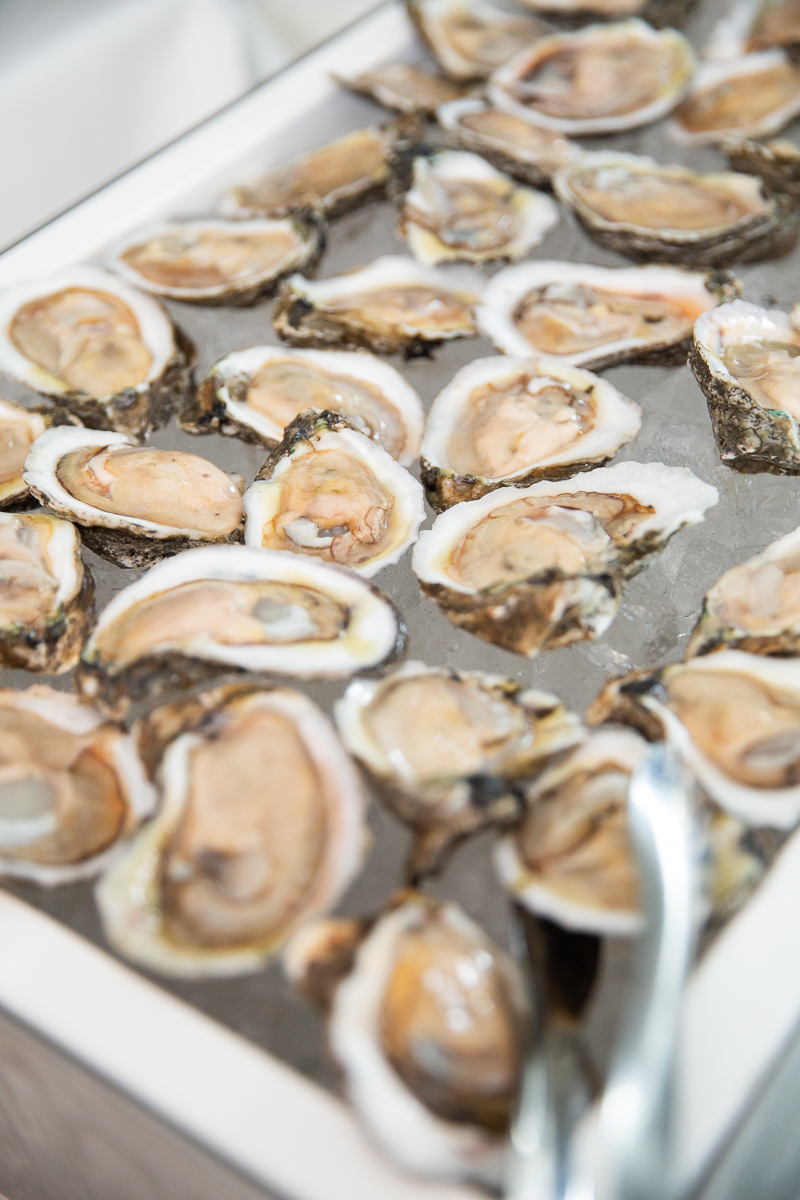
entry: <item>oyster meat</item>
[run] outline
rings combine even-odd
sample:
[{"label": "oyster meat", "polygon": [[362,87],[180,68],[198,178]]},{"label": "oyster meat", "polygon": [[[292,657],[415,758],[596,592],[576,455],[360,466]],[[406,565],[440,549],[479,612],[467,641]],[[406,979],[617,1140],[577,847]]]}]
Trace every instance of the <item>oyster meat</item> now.
[{"label": "oyster meat", "polygon": [[71,695],[39,684],[25,690],[3,689],[0,693],[0,875],[27,879],[44,886],[54,886],[94,876],[106,865],[117,844],[154,810],[156,794],[148,780],[131,737]]},{"label": "oyster meat", "polygon": [[301,555],[241,546],[220,546],[189,550],[156,565],[114,597],[101,614],[84,650],[75,681],[80,693],[113,715],[124,715],[135,700],[156,697],[223,673],[245,672],[312,679],[341,678],[383,666],[404,650],[405,627],[389,599],[355,574]]},{"label": "oyster meat", "polygon": [[181,427],[195,435],[214,431],[275,449],[283,440],[286,428],[302,413],[329,411],[337,413],[403,465],[408,467],[418,456],[424,417],[419,395],[395,368],[364,352],[297,350],[272,346],[258,346],[231,353],[214,365],[193,398],[186,404],[180,418]]},{"label": "oyster meat", "polygon": [[24,477],[33,495],[51,511],[80,526],[84,543],[97,553],[120,566],[142,566],[200,544],[241,540],[243,513],[241,478],[233,478],[205,459],[186,452],[143,447],[129,435],[58,426],[45,432],[33,445],[25,462]]},{"label": "oyster meat", "polygon": [[510,177],[498,171],[478,155],[466,151],[444,150],[428,155],[419,155],[413,159],[413,185],[406,195],[401,213],[399,231],[415,258],[424,265],[433,266],[446,261],[463,260],[479,263],[501,259],[514,261],[526,256],[559,221],[558,207],[549,196],[518,184]]},{"label": "oyster meat", "polygon": [[669,131],[675,140],[695,144],[724,142],[731,138],[757,138],[779,131],[800,113],[800,73],[783,50],[774,50],[750,55],[732,62],[706,63],[700,67],[687,96],[675,110]]},{"label": "oyster meat", "polygon": [[496,71],[487,90],[490,100],[495,105],[529,121],[568,134],[583,135],[615,132],[654,122],[670,111],[687,91],[694,69],[694,56],[689,42],[674,29],[657,31],[638,18],[613,24],[589,26],[574,32],[557,33],[534,43]]},{"label": "oyster meat", "polygon": [[406,8],[417,30],[445,74],[457,80],[485,80],[494,70],[548,31],[545,23],[526,13],[510,13],[486,0],[406,0]]},{"label": "oyster meat", "polygon": [[499,646],[532,657],[541,651],[600,636],[616,616],[621,582],[646,564],[647,556],[658,549],[679,529],[703,521],[706,509],[717,502],[718,492],[685,469],[657,463],[626,462],[580,474],[559,483],[543,482],[524,489],[502,488],[476,500],[455,505],[437,518],[431,530],[422,532],[414,550],[413,565],[423,593],[434,599],[451,622]]},{"label": "oyster meat", "polygon": [[409,63],[403,62],[391,62],[354,76],[335,75],[337,81],[350,90],[374,100],[385,107],[404,114],[433,114],[440,105],[463,96],[466,92],[466,87]]},{"label": "oyster meat", "polygon": [[548,357],[517,358],[497,356],[476,360],[462,368],[436,398],[428,416],[422,447],[422,478],[432,506],[439,512],[460,501],[474,499],[507,485],[523,488],[538,480],[566,478],[592,466],[601,466],[637,435],[641,426],[641,409],[603,378]]},{"label": "oyster meat", "polygon": [[669,266],[651,265],[632,268],[611,268],[567,262],[543,261],[508,268],[496,274],[488,284],[476,313],[479,327],[503,353],[517,355],[545,354],[567,365],[580,366],[596,370],[630,360],[651,363],[683,363],[690,348],[694,323],[700,314],[741,294],[741,283],[727,272],[691,272]]},{"label": "oyster meat", "polygon": [[[158,773],[164,798],[158,813],[98,884],[97,900],[106,935],[113,948],[145,967],[168,975],[188,977],[229,976],[257,970],[300,925],[334,905],[359,869],[365,847],[364,801],[358,777],[325,715],[307,697],[293,690],[221,687],[202,703],[174,704],[168,717],[177,729],[164,748]],[[157,710],[150,718],[151,725],[162,717]]]},{"label": "oyster meat", "polygon": [[190,366],[194,348],[174,326],[161,304],[103,270],[81,265],[47,279],[18,285],[0,292],[0,370],[55,401],[91,428],[116,429],[138,436],[167,423],[175,407],[191,386]]},{"label": "oyster meat", "polygon": [[0,399],[0,509],[23,507],[29,502],[29,488],[22,475],[22,469],[32,442],[43,434],[49,421],[37,412],[31,411],[11,402]]},{"label": "oyster meat", "polygon": [[474,309],[481,291],[481,279],[468,268],[447,272],[423,266],[401,256],[384,256],[367,265],[340,276],[314,282],[296,274],[284,284],[277,300],[273,322],[280,337],[299,346],[337,346],[353,349],[366,348],[385,355],[405,351],[407,357],[425,353],[430,346],[446,340],[476,336]]},{"label": "oyster meat", "polygon": [[246,516],[245,542],[249,545],[304,554],[345,567],[367,578],[398,561],[415,540],[425,515],[423,491],[418,481],[386,452],[337,413],[302,414],[287,427],[283,442],[278,446],[243,497]]},{"label": "oyster meat", "polygon": [[21,513],[0,513],[0,665],[49,674],[62,673],[74,668],[93,619],[94,584],[90,571],[82,562],[79,537],[73,524],[40,510]]},{"label": "oyster meat", "polygon": [[737,470],[749,472],[769,471],[795,474],[800,472],[800,334],[787,313],[776,309],[768,310],[740,300],[702,315],[696,323],[689,361],[706,397],[716,442],[723,462]]},{"label": "oyster meat", "polygon": [[766,192],[759,178],[732,172],[699,174],[680,166],[663,166],[646,157],[607,151],[586,153],[574,164],[561,169],[554,178],[554,187],[560,199],[571,208],[592,238],[603,246],[639,261],[676,262],[697,268],[725,266],[736,260],[749,262],[784,254],[794,245],[800,226],[800,209],[788,195]]},{"label": "oyster meat", "polygon": [[777,48],[793,50],[800,45],[800,3],[796,0],[734,0],[713,30],[703,56],[712,60],[727,60],[737,58],[750,53]]},{"label": "oyster meat", "polygon": [[318,259],[324,246],[324,235],[319,217],[309,213],[276,219],[263,218],[248,220],[201,219],[179,223],[173,222],[140,229],[117,244],[109,254],[109,266],[126,281],[147,292],[190,303],[248,305],[255,302],[275,289],[280,281],[291,272],[306,269]]},{"label": "oyster meat", "polygon": [[566,711],[556,697],[503,678],[478,672],[458,672],[411,662],[381,681],[362,680],[352,683],[336,705],[335,718],[346,747],[358,759],[388,807],[414,830],[415,839],[406,867],[407,880],[415,883],[422,875],[438,870],[456,842],[491,824],[508,823],[519,816],[521,780],[536,774],[556,755],[579,742],[584,735],[579,719]]},{"label": "oyster meat", "polygon": [[535,187],[548,186],[555,171],[572,162],[579,152],[579,148],[560,133],[540,126],[477,98],[465,98],[441,106],[436,113],[438,122],[464,149],[477,153],[501,171]]}]

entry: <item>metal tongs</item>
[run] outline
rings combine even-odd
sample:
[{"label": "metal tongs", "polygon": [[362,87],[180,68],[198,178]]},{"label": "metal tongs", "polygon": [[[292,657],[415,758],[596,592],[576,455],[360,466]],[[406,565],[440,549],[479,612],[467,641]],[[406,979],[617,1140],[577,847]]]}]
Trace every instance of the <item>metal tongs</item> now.
[{"label": "metal tongs", "polygon": [[634,953],[632,981],[623,1014],[620,1035],[604,1092],[594,1103],[584,1057],[575,1029],[548,1011],[542,983],[532,965],[521,916],[517,912],[512,930],[512,948],[527,972],[539,1024],[531,1032],[531,1049],[525,1066],[519,1110],[512,1131],[505,1200],[663,1200],[668,1194],[668,1155],[673,1076],[683,989],[691,961],[698,905],[698,877],[690,785],[675,752],[665,745],[654,746],[633,776],[629,792],[629,826],[640,871],[644,925]]}]

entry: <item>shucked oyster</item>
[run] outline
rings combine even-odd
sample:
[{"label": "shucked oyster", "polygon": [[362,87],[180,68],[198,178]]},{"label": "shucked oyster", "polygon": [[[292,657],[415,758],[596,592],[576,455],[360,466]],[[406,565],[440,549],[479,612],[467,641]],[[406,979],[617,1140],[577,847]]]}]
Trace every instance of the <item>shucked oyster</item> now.
[{"label": "shucked oyster", "polygon": [[689,85],[694,68],[692,46],[673,28],[658,32],[638,19],[615,24],[590,26],[575,32],[558,33],[539,40],[493,74],[488,95],[493,104],[537,124],[572,135],[609,133],[647,124],[660,119],[678,103]]},{"label": "shucked oyster", "polygon": [[757,138],[779,131],[800,112],[800,72],[782,50],[774,50],[751,55],[728,62],[707,63],[701,66],[696,74],[691,90],[675,111],[669,127],[674,140],[695,144],[723,142],[732,138]]},{"label": "shucked oyster", "polygon": [[705,395],[715,437],[723,462],[736,470],[752,472],[769,471],[794,474],[800,472],[800,336],[788,314],[739,300],[697,319],[689,361]]},{"label": "shucked oyster", "polygon": [[188,401],[180,417],[181,426],[190,433],[200,434],[215,431],[274,448],[282,441],[287,427],[302,413],[312,410],[337,412],[406,467],[418,456],[424,416],[419,396],[396,369],[369,354],[334,351],[295,350],[272,346],[256,346],[229,354],[213,366],[194,397]]},{"label": "shucked oyster", "polygon": [[549,185],[555,171],[573,161],[580,149],[558,132],[540,126],[477,98],[466,98],[441,106],[437,111],[437,119],[442,127],[453,136],[464,149],[477,153],[506,174],[537,187]]},{"label": "shucked oyster", "polygon": [[142,566],[199,544],[241,540],[243,511],[241,479],[230,477],[208,460],[185,452],[143,447],[128,435],[59,426],[49,430],[34,442],[25,464],[25,478],[34,496],[53,512],[80,526],[84,542],[95,552],[121,566]]},{"label": "shucked oyster", "polygon": [[326,717],[309,699],[294,690],[222,687],[216,691],[152,714],[139,734],[146,743],[149,728],[170,723],[174,730],[164,749],[159,772],[163,798],[159,812],[97,886],[97,899],[106,935],[114,948],[146,967],[169,975],[189,977],[234,975],[258,969],[299,925],[332,907],[358,870],[365,847],[364,802],[358,778]]},{"label": "shucked oyster", "polygon": [[73,525],[41,510],[22,513],[0,513],[0,665],[45,673],[63,673],[76,665],[93,617],[94,584],[90,571],[82,563],[79,537]]},{"label": "shucked oyster", "polygon": [[189,368],[194,349],[175,328],[163,308],[154,300],[98,268],[80,266],[44,280],[14,286],[0,293],[0,370],[53,399],[91,428],[117,429],[137,436],[165,424],[191,383]]},{"label": "shucked oyster", "polygon": [[508,268],[494,276],[485,289],[476,315],[481,329],[503,353],[517,355],[543,354],[553,356],[561,363],[598,370],[627,360],[654,363],[685,362],[697,316],[742,292],[740,282],[727,272],[690,272],[678,268],[655,265],[627,268],[611,268],[567,262],[541,261]]},{"label": "shucked oyster", "polygon": [[381,681],[355,681],[336,705],[336,721],[347,749],[358,758],[388,806],[416,832],[406,872],[410,881],[439,868],[451,847],[459,840],[493,823],[507,823],[519,816],[519,781],[540,771],[554,755],[579,742],[584,735],[579,720],[563,708],[556,697],[499,677],[475,672],[457,672],[412,662]]},{"label": "shucked oyster", "polygon": [[513,179],[498,171],[478,155],[464,151],[444,150],[428,155],[419,155],[413,159],[413,185],[407,193],[402,207],[399,230],[417,261],[432,266],[450,260],[465,260],[478,263],[501,259],[514,261],[527,255],[558,221],[558,208],[550,197],[515,183]]},{"label": "shucked oyster", "polygon": [[151,226],[129,235],[109,253],[109,266],[128,282],[145,291],[176,300],[205,304],[249,305],[272,291],[288,273],[308,268],[320,255],[324,244],[324,236],[319,219],[310,212],[301,216],[236,221],[204,219]]},{"label": "shucked oyster", "polygon": [[724,266],[736,260],[748,262],[780,255],[793,247],[800,225],[800,208],[786,195],[766,193],[759,178],[730,172],[701,175],[679,166],[662,166],[648,158],[608,151],[586,153],[574,164],[561,169],[553,179],[558,198],[571,207],[591,237],[601,245],[639,261],[677,262],[691,267]]},{"label": "shucked oyster", "polygon": [[273,321],[279,336],[299,346],[337,346],[355,349],[363,347],[386,354],[404,351],[411,356],[425,352],[427,346],[446,340],[475,336],[474,306],[479,298],[481,280],[466,267],[458,273],[427,268],[400,256],[384,256],[367,265],[340,276],[313,282],[297,274],[285,283],[278,298]]},{"label": "shucked oyster", "polygon": [[5,400],[0,400],[0,509],[24,507],[29,497],[29,489],[22,475],[22,469],[32,442],[44,432],[48,423],[42,415]]},{"label": "shucked oyster", "polygon": [[329,1046],[345,1074],[348,1097],[374,1138],[402,1165],[418,1173],[450,1179],[474,1180],[494,1188],[501,1184],[506,1131],[519,1087],[526,1025],[530,1018],[517,966],[454,903],[441,904],[416,891],[399,892],[375,923],[327,920],[300,931],[286,949],[287,971],[300,990],[329,1008]]},{"label": "shucked oyster", "polygon": [[684,468],[669,467],[659,463],[624,462],[578,475],[560,483],[539,483],[525,489],[503,488],[479,499],[455,505],[437,518],[431,530],[422,532],[414,550],[413,565],[424,593],[435,600],[449,620],[488,641],[533,658],[539,652],[602,635],[616,615],[621,581],[645,565],[647,556],[664,545],[675,531],[703,520],[705,510],[717,502],[718,492]]},{"label": "shucked oyster", "polygon": [[237,546],[192,549],[158,564],[118,594],[102,612],[84,651],[75,681],[80,692],[108,712],[122,715],[140,697],[153,698],[225,672],[244,672],[317,679],[346,677],[385,665],[403,650],[406,629],[388,598],[353,573],[296,554]]},{"label": "shucked oyster", "polygon": [[502,486],[524,487],[538,480],[566,478],[592,466],[600,466],[637,435],[641,426],[641,409],[604,379],[548,357],[494,357],[476,360],[461,369],[436,398],[428,416],[422,447],[422,478],[433,507],[439,512],[460,501],[475,499]]},{"label": "shucked oyster", "polygon": [[795,49],[800,43],[800,5],[797,0],[734,0],[713,30],[704,54],[707,59],[730,60],[750,53],[777,48]]},{"label": "shucked oyster", "polygon": [[246,516],[245,542],[249,545],[304,554],[343,566],[367,578],[398,561],[415,539],[425,515],[423,491],[417,480],[374,442],[335,413],[303,414],[288,425],[283,442],[278,446],[243,497]]},{"label": "shucked oyster", "polygon": [[94,710],[70,695],[39,684],[22,691],[7,689],[0,691],[0,875],[24,878],[49,887],[96,875],[106,863],[116,844],[154,810],[156,795],[147,779],[132,739],[120,727],[104,721]]},{"label": "shucked oyster", "polygon": [[486,79],[494,70],[548,31],[546,24],[527,14],[510,12],[497,7],[488,0],[406,0],[406,8],[413,23],[445,73],[456,80]]},{"label": "shucked oyster", "polygon": [[353,76],[335,75],[336,80],[349,89],[373,99],[386,107],[405,114],[419,113],[432,115],[441,104],[456,99],[465,94],[465,87],[406,62],[391,62]]}]

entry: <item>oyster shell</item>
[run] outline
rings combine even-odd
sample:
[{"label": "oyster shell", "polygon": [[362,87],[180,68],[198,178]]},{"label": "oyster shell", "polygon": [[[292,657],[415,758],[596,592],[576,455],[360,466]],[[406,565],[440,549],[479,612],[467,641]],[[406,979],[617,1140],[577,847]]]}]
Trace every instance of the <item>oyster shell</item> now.
[{"label": "oyster shell", "polygon": [[592,466],[601,466],[637,435],[641,426],[641,409],[604,379],[546,356],[522,358],[497,356],[476,360],[461,369],[435,399],[428,416],[422,447],[422,479],[433,507],[438,513],[460,501],[474,499],[507,485],[523,488],[539,480],[566,478]]},{"label": "oyster shell", "polygon": [[458,841],[491,824],[506,823],[518,818],[520,780],[541,770],[554,755],[579,742],[584,734],[579,720],[565,710],[556,697],[503,678],[478,672],[457,672],[412,661],[381,681],[361,680],[351,684],[335,709],[336,722],[346,747],[358,759],[388,807],[414,830],[415,840],[407,863],[406,878],[412,882],[440,868],[448,852]]},{"label": "oyster shell", "polygon": [[422,532],[413,553],[413,565],[423,593],[434,599],[451,622],[495,644],[533,658],[538,652],[602,635],[616,615],[621,581],[645,565],[647,556],[661,547],[679,529],[703,521],[705,510],[717,502],[718,492],[684,468],[669,467],[659,463],[624,462],[578,475],[559,483],[543,482],[524,489],[502,488],[476,500],[456,505],[438,517],[431,530]]},{"label": "oyster shell", "polygon": [[800,72],[782,50],[773,50],[747,56],[733,61],[702,64],[695,76],[691,90],[675,110],[669,127],[671,135],[676,141],[697,144],[724,142],[731,138],[761,137],[780,130],[800,113]]},{"label": "oyster shell", "polygon": [[740,300],[703,315],[696,322],[689,362],[706,397],[716,442],[723,462],[737,470],[749,472],[769,471],[794,474],[800,472],[800,335],[787,314],[777,309],[768,310]]},{"label": "oyster shell", "polygon": [[406,0],[407,11],[418,32],[436,59],[442,71],[456,80],[485,80],[494,70],[549,30],[546,24],[530,15],[522,13],[510,13],[486,0]]},{"label": "oyster shell", "polygon": [[248,220],[201,219],[153,225],[130,234],[110,251],[108,265],[127,282],[145,291],[175,300],[203,304],[250,305],[269,294],[291,272],[309,268],[319,257],[324,247],[324,231],[320,220],[313,212],[276,219],[263,218]]},{"label": "oyster shell", "polygon": [[784,192],[796,199],[800,196],[800,151],[790,140],[776,139],[766,143],[745,139],[740,141],[730,140],[724,148],[733,171],[759,176],[770,191]]},{"label": "oyster shell", "polygon": [[25,507],[29,497],[29,488],[22,475],[22,469],[32,442],[44,432],[48,424],[47,419],[39,413],[31,411],[11,402],[0,399],[0,509]]},{"label": "oyster shell", "polygon": [[211,693],[200,723],[191,720],[200,705],[190,700],[187,720],[181,720],[180,705],[172,706],[171,718],[177,729],[164,751],[159,774],[164,799],[157,815],[140,833],[127,853],[101,880],[95,892],[106,936],[115,949],[143,966],[167,975],[189,977],[229,976],[257,970],[300,925],[335,904],[360,867],[365,846],[364,801],[358,777],[323,712],[296,690],[221,688]]},{"label": "oyster shell", "polygon": [[20,513],[0,513],[0,665],[51,674],[66,672],[76,665],[93,617],[94,584],[90,571],[82,562],[79,537],[73,525],[41,510]]},{"label": "oyster shell", "polygon": [[388,598],[351,572],[295,554],[240,546],[217,546],[186,551],[151,568],[138,580],[116,594],[100,616],[85,647],[75,680],[80,693],[111,714],[122,716],[136,699],[157,697],[220,674],[240,671],[303,678],[342,678],[385,665],[404,650],[405,626]]},{"label": "oyster shell", "polygon": [[466,87],[406,62],[391,62],[353,76],[335,75],[336,81],[350,90],[374,100],[383,106],[403,114],[433,114],[440,105],[463,96],[466,92]]},{"label": "oyster shell", "polygon": [[657,31],[638,18],[613,24],[588,26],[575,32],[561,32],[540,40],[494,72],[487,94],[493,104],[529,121],[568,134],[580,135],[615,132],[654,122],[670,111],[680,100],[689,86],[694,69],[694,56],[689,42],[674,29]]},{"label": "oyster shell", "polygon": [[309,979],[327,972],[330,999],[329,1041],[333,1055],[344,1071],[349,1099],[374,1138],[404,1167],[422,1174],[454,1180],[473,1180],[494,1188],[501,1183],[507,1124],[518,1093],[528,1008],[517,966],[454,903],[440,904],[419,892],[398,892],[387,911],[366,931],[354,922],[330,921],[302,929],[286,951],[287,973],[306,994]]},{"label": "oyster shell", "polygon": [[297,350],[272,346],[256,346],[229,354],[214,365],[180,416],[180,426],[192,434],[218,432],[275,449],[282,441],[287,427],[302,413],[311,410],[337,412],[403,465],[408,467],[418,456],[425,414],[417,393],[395,368],[364,352]]},{"label": "oyster shell", "polygon": [[91,428],[116,429],[138,436],[167,423],[177,403],[191,386],[190,366],[194,353],[192,345],[175,327],[159,303],[106,272],[93,267],[78,266],[44,280],[15,285],[0,293],[0,370],[55,401]]},{"label": "oyster shell", "polygon": [[277,447],[244,496],[246,519],[245,541],[248,545],[309,555],[326,562],[333,562],[366,578],[398,561],[414,542],[425,515],[423,491],[419,482],[387,453],[336,413],[302,414],[287,427],[283,442]]},{"label": "oyster shell", "polygon": [[585,153],[575,164],[561,169],[554,178],[554,187],[561,201],[571,207],[590,236],[601,245],[638,261],[676,262],[697,268],[725,266],[736,260],[750,262],[783,254],[794,245],[800,226],[800,209],[787,195],[766,193],[759,178],[732,172],[699,174],[679,166],[662,166],[649,158],[608,151]]},{"label": "oyster shell", "polygon": [[567,262],[541,261],[508,268],[495,275],[487,285],[476,313],[480,329],[502,353],[517,355],[546,354],[565,364],[597,370],[628,361],[655,363],[683,363],[690,347],[694,322],[701,313],[741,294],[741,282],[727,272],[691,272],[678,268],[656,265],[627,268],[612,268]]},{"label": "oyster shell", "polygon": [[129,435],[58,426],[47,431],[32,446],[25,463],[24,477],[33,495],[51,511],[79,526],[86,546],[119,566],[143,566],[199,544],[241,541],[243,513],[241,480],[232,478],[206,459],[185,452],[143,447]]},{"label": "oyster shell", "polygon": [[296,345],[357,349],[365,347],[383,355],[404,351],[409,358],[427,352],[427,348],[444,340],[477,335],[473,311],[481,290],[481,279],[467,267],[458,273],[427,268],[401,256],[384,256],[367,265],[340,276],[314,282],[295,274],[284,284],[277,301],[273,321],[280,337]]},{"label": "oyster shell", "polygon": [[25,690],[3,689],[0,693],[0,875],[27,879],[44,886],[54,886],[94,876],[109,862],[119,841],[153,811],[156,798],[130,736],[72,695],[36,684]]},{"label": "oyster shell", "polygon": [[791,50],[800,45],[800,6],[796,0],[734,0],[712,31],[709,41],[704,52],[704,57],[713,60],[730,60],[750,53],[781,47]]},{"label": "oyster shell", "polygon": [[445,261],[462,260],[479,263],[501,259],[514,261],[527,255],[559,221],[558,207],[549,196],[517,184],[478,155],[465,151],[443,150],[427,155],[419,155],[413,159],[413,185],[406,195],[401,212],[399,231],[417,261],[427,266],[434,266]]},{"label": "oyster shell", "polygon": [[627,17],[640,17],[655,28],[679,27],[695,0],[520,0],[526,8],[561,21],[581,21],[591,19],[617,20]]},{"label": "oyster shell", "polygon": [[555,171],[572,162],[579,152],[579,148],[558,132],[542,127],[477,98],[465,98],[441,106],[436,113],[439,124],[465,149],[479,154],[501,171],[535,187],[548,186]]}]

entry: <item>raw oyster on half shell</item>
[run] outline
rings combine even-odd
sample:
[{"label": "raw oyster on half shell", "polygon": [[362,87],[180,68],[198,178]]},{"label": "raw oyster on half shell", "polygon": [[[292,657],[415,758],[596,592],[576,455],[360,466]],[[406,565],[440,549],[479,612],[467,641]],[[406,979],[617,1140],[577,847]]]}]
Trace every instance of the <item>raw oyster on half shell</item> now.
[{"label": "raw oyster on half shell", "polygon": [[414,830],[415,839],[406,867],[406,878],[414,883],[423,875],[439,869],[454,843],[491,824],[506,824],[518,818],[521,780],[538,772],[556,755],[579,742],[585,734],[578,719],[564,709],[556,697],[498,676],[475,672],[461,672],[410,662],[381,681],[361,680],[352,683],[334,711],[343,743],[360,762],[388,807]]},{"label": "raw oyster on half shell", "polygon": [[191,386],[190,367],[194,352],[190,343],[173,325],[162,305],[106,272],[93,267],[78,266],[46,279],[20,284],[0,292],[0,370],[53,400],[92,428],[115,429],[138,436],[167,423],[175,407]]},{"label": "raw oyster on half shell", "polygon": [[337,413],[303,413],[287,427],[283,442],[275,449],[243,498],[246,520],[245,541],[247,545],[294,552],[341,565],[367,578],[398,561],[415,540],[425,515],[423,491],[418,481],[386,452]]},{"label": "raw oyster on half shell", "polygon": [[433,54],[444,73],[457,80],[485,80],[496,69],[549,30],[545,23],[528,14],[505,10],[486,0],[406,0],[407,11],[418,32]]},{"label": "raw oyster on half shell", "polygon": [[[105,933],[114,948],[143,966],[167,975],[190,977],[229,976],[257,970],[301,924],[333,907],[360,867],[366,844],[364,801],[358,776],[327,718],[308,698],[294,690],[232,687],[168,707],[166,719],[175,730],[163,748],[158,774],[163,798],[158,814],[139,834],[128,851],[99,882],[96,895]],[[147,728],[164,722],[157,709],[138,733],[146,742]]]},{"label": "raw oyster on half shell", "polygon": [[77,662],[93,618],[94,583],[90,571],[82,562],[80,537],[72,524],[42,510],[20,513],[0,513],[0,665],[57,675],[72,669]]},{"label": "raw oyster on half shell", "polygon": [[580,474],[561,482],[543,482],[524,489],[502,488],[479,499],[455,505],[437,518],[431,530],[421,533],[412,560],[423,593],[434,599],[450,622],[504,648],[532,657],[542,651],[601,636],[616,616],[621,582],[645,565],[648,556],[662,547],[677,530],[703,521],[706,509],[717,502],[718,492],[685,469],[654,463],[625,462]]},{"label": "raw oyster on half shell", "polygon": [[793,50],[800,46],[800,5],[797,0],[733,0],[725,14],[715,25],[703,56],[712,60],[730,60],[755,52],[779,48]]},{"label": "raw oyster on half shell", "polygon": [[84,543],[97,553],[120,566],[142,566],[200,544],[241,541],[243,512],[241,477],[231,477],[204,458],[186,452],[143,447],[130,435],[59,426],[44,433],[32,446],[25,463],[24,477],[34,496],[51,511],[80,527]]},{"label": "raw oyster on half shell", "polygon": [[548,186],[556,170],[574,161],[581,149],[558,132],[540,126],[477,98],[466,98],[440,106],[436,115],[439,123],[464,149],[477,153],[501,171],[535,187]]},{"label": "raw oyster on half shell", "polygon": [[669,130],[675,140],[692,144],[720,143],[732,138],[757,138],[779,131],[800,113],[800,72],[782,50],[774,50],[750,55],[737,60],[703,64],[696,73],[690,92],[674,111]]},{"label": "raw oyster on half shell", "polygon": [[522,358],[497,356],[474,361],[461,369],[435,399],[428,416],[422,447],[422,479],[433,507],[438,513],[458,502],[474,499],[507,485],[522,488],[540,480],[566,478],[594,466],[601,466],[637,435],[641,426],[641,409],[606,380],[546,356]]},{"label": "raw oyster on half shell", "polygon": [[390,62],[353,76],[335,75],[337,81],[350,90],[374,100],[383,106],[403,114],[433,114],[440,105],[463,96],[468,91],[466,87],[407,62]]},{"label": "raw oyster on half shell", "polygon": [[415,390],[394,367],[365,352],[299,350],[270,346],[257,346],[233,352],[215,364],[179,417],[182,428],[195,435],[215,431],[274,449],[282,442],[286,429],[301,413],[329,411],[338,413],[404,466],[409,466],[418,456],[424,418],[421,402]]},{"label": "raw oyster on half shell", "polygon": [[23,477],[22,469],[32,442],[44,433],[49,421],[38,412],[28,410],[14,403],[0,399],[0,509],[24,507],[29,503],[29,488]]},{"label": "raw oyster on half shell", "polygon": [[241,546],[217,546],[185,551],[152,567],[138,580],[116,594],[101,614],[85,647],[75,681],[80,693],[112,715],[124,715],[136,700],[154,698],[224,673],[248,672],[263,675],[315,679],[343,678],[382,667],[403,652],[406,628],[389,599],[353,573],[300,555]]}]

